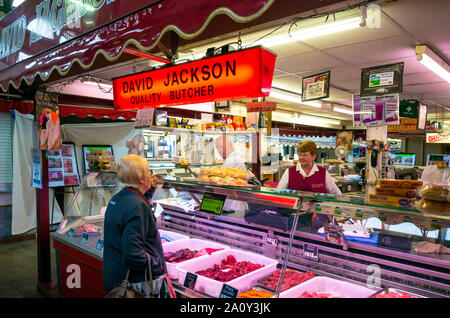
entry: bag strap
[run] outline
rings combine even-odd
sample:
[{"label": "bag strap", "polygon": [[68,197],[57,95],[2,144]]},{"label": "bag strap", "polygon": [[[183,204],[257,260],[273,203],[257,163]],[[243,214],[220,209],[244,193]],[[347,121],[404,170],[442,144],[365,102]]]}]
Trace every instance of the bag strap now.
[{"label": "bag strap", "polygon": [[150,206],[149,202],[137,191],[127,187],[128,188],[124,188],[124,189],[129,191],[132,192],[136,193],[144,202],[147,206]]},{"label": "bag strap", "polygon": [[[153,295],[154,290],[153,289],[153,280],[151,266],[151,259],[150,255],[146,252],[145,253],[147,258],[148,266],[145,272],[145,276],[146,290],[146,297],[148,298],[152,295]],[[147,271],[149,274],[149,282],[147,279]]]}]

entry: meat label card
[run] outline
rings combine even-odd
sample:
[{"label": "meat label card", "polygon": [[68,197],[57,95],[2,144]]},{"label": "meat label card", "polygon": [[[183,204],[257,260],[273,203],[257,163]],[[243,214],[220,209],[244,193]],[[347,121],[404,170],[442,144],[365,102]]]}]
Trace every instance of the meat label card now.
[{"label": "meat label card", "polygon": [[96,247],[98,250],[102,251],[104,246],[104,241],[101,239],[100,238],[97,242]]},{"label": "meat label card", "polygon": [[237,298],[237,296],[239,292],[239,290],[229,285],[225,284],[224,283],[219,297],[220,298]]},{"label": "meat label card", "polygon": [[82,236],[82,243],[87,244],[89,237],[90,236],[86,233],[83,233]]},{"label": "meat label card", "polygon": [[191,289],[194,289],[198,275],[188,272],[187,273],[184,282],[183,286]]},{"label": "meat label card", "polygon": [[70,229],[68,233],[68,237],[73,237],[74,232],[75,232],[74,228],[70,228]]},{"label": "meat label card", "polygon": [[311,260],[318,261],[319,259],[318,255],[319,257],[318,247],[315,245],[307,243],[304,243],[303,246],[303,257]]},{"label": "meat label card", "polygon": [[267,234],[267,237],[266,242],[274,246],[277,246],[278,242],[278,241],[275,235],[271,234]]}]

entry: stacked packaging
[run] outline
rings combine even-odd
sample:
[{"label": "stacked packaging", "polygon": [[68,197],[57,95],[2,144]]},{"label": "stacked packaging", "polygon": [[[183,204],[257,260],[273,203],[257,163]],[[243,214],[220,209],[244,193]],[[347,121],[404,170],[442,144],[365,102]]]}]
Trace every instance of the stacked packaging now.
[{"label": "stacked packaging", "polygon": [[384,179],[378,179],[375,189],[375,194],[369,194],[369,203],[389,206],[400,207],[410,207],[417,195],[416,189],[422,185],[422,182],[417,180],[406,180]]}]

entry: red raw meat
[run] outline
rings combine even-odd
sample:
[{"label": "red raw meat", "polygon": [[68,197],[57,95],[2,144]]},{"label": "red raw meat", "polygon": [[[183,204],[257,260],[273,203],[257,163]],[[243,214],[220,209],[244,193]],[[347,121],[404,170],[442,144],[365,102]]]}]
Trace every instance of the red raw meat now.
[{"label": "red raw meat", "polygon": [[299,298],[337,298],[337,297],[330,293],[321,292],[317,292],[309,293],[305,291]]},{"label": "red raw meat", "polygon": [[84,227],[87,233],[88,232],[97,232],[99,231],[97,227],[91,224],[85,224]]},{"label": "red raw meat", "polygon": [[256,264],[246,261],[238,262],[233,255],[229,255],[226,259],[222,260],[220,265],[216,264],[211,268],[203,270],[197,271],[196,274],[200,275],[205,276],[212,279],[223,282],[228,282],[260,268],[265,265]]},{"label": "red raw meat", "polygon": [[393,292],[388,292],[390,293],[385,293],[374,296],[372,297],[375,298],[418,298],[409,294],[405,292],[401,292],[401,294]]},{"label": "red raw meat", "polygon": [[[310,272],[301,273],[290,269],[286,269],[281,290],[284,291],[290,288],[300,284],[316,276],[314,273]],[[282,270],[281,269],[274,272],[267,280],[264,284],[266,287],[275,290],[277,289]]]}]

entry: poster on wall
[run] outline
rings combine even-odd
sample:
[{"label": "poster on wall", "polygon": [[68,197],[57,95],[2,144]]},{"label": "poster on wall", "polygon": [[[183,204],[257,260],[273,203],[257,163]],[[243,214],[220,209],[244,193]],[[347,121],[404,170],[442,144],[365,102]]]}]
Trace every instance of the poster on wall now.
[{"label": "poster on wall", "polygon": [[368,126],[391,125],[395,125],[399,123],[399,94],[390,94],[386,95],[368,96],[353,95],[353,118],[354,126]]},{"label": "poster on wall", "polygon": [[37,94],[36,97],[36,111],[35,120],[37,121],[39,129],[39,140],[40,150],[57,150],[61,148],[61,139],[60,126],[59,111],[57,103],[57,99],[56,95],[48,94]]},{"label": "poster on wall", "polygon": [[151,127],[153,125],[155,113],[155,109],[153,108],[149,108],[151,109],[140,109],[137,111],[135,124],[134,127],[137,128]]},{"label": "poster on wall", "polygon": [[60,150],[48,150],[47,153],[48,159],[49,181],[49,187],[76,186],[80,184],[78,171],[74,144],[68,143],[63,143]]},{"label": "poster on wall", "polygon": [[403,76],[404,62],[399,63],[391,64],[365,68],[361,69],[361,79],[360,92],[361,96],[369,96],[383,94],[402,93]]},{"label": "poster on wall", "polygon": [[302,101],[308,101],[320,99],[329,97],[330,71],[321,73],[305,77],[302,78]]},{"label": "poster on wall", "polygon": [[336,142],[336,146],[342,146],[346,147],[347,150],[352,150],[353,148],[353,133],[351,132],[338,132],[337,135]]},{"label": "poster on wall", "polygon": [[37,188],[42,189],[42,167],[41,152],[37,147],[33,147],[35,148],[32,148],[32,165],[31,182],[31,186]]}]

